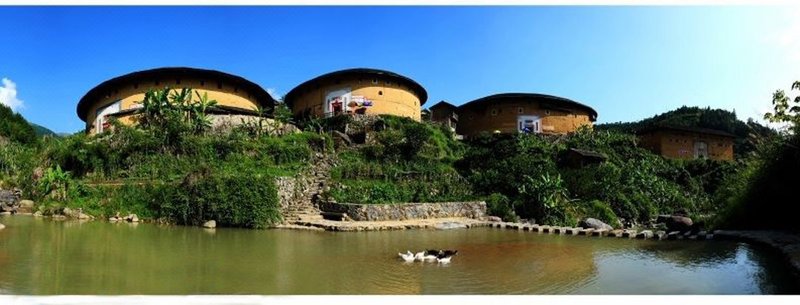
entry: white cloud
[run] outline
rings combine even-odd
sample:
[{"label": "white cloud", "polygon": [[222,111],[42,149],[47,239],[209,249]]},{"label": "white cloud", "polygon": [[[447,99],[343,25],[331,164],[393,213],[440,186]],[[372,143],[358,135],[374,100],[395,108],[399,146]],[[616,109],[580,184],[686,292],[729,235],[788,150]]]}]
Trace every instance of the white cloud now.
[{"label": "white cloud", "polygon": [[2,78],[2,84],[0,87],[0,104],[3,104],[11,108],[12,110],[17,111],[23,107],[23,101],[17,98],[17,93],[16,84],[11,80],[7,78]]},{"label": "white cloud", "polygon": [[276,100],[281,101],[282,96],[278,93],[277,89],[273,88],[267,88],[266,91]]},{"label": "white cloud", "polygon": [[772,40],[782,49],[788,52],[788,58],[792,61],[800,62],[800,6],[797,6],[796,9],[787,10],[785,14],[777,18],[779,28],[775,31],[775,35]]}]

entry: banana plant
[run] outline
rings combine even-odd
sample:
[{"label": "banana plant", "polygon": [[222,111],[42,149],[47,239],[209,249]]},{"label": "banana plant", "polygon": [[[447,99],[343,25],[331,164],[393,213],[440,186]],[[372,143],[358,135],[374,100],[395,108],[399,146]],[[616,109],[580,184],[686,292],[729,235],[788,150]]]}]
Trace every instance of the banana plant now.
[{"label": "banana plant", "polygon": [[192,124],[194,132],[199,134],[204,132],[211,128],[212,126],[211,118],[208,114],[209,109],[217,105],[217,100],[209,100],[207,93],[204,92],[201,96],[199,92],[194,91],[198,99],[192,103],[191,110],[193,114],[193,120]]}]

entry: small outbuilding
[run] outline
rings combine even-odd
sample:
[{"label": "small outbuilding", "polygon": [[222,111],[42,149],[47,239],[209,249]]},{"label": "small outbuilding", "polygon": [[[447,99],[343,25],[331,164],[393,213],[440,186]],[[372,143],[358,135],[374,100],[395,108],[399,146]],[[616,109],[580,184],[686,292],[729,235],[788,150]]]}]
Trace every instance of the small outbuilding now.
[{"label": "small outbuilding", "polygon": [[564,154],[564,164],[569,167],[574,168],[582,168],[590,165],[599,164],[604,162],[608,159],[605,155],[594,151],[572,148],[571,148]]},{"label": "small outbuilding", "polygon": [[456,130],[458,123],[458,107],[449,103],[445,101],[441,101],[434,105],[429,108],[431,121],[440,123],[450,128],[454,131]]}]

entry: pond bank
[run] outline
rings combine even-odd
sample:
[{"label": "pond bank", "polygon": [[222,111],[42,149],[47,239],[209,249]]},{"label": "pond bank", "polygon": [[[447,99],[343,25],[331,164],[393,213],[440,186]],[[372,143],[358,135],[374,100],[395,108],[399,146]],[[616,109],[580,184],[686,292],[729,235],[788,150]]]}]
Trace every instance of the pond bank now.
[{"label": "pond bank", "polygon": [[800,273],[800,235],[793,233],[779,231],[759,230],[719,230],[715,232],[719,238],[724,239],[740,241],[751,243],[764,245],[777,250],[785,256],[796,272]]},{"label": "pond bank", "polygon": [[324,219],[316,215],[301,215],[300,219],[289,224],[278,225],[277,228],[282,229],[293,229],[316,230],[346,232],[369,231],[397,230],[418,229],[448,229],[467,228],[481,226],[488,226],[488,222],[481,220],[463,217],[398,220],[370,221],[337,221]]}]

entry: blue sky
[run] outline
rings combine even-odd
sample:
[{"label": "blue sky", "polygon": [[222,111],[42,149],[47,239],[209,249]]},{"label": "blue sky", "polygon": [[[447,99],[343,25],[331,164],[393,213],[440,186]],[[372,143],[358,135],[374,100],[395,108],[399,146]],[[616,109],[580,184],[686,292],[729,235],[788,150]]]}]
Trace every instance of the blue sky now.
[{"label": "blue sky", "polygon": [[0,102],[10,104],[31,121],[60,132],[75,132],[84,126],[74,111],[78,100],[90,89],[106,79],[139,70],[165,66],[186,66],[215,69],[244,77],[282,95],[305,80],[334,70],[356,67],[387,69],[410,77],[423,85],[429,93],[428,107],[442,99],[458,105],[480,97],[501,92],[539,92],[567,97],[594,107],[599,113],[598,123],[637,120],[688,104],[735,110],[740,118],[755,117],[770,109],[771,92],[788,88],[793,81],[800,80],[800,13],[800,7],[776,6],[687,7],[602,7],[0,7],[0,19],[4,29],[0,57]]}]

